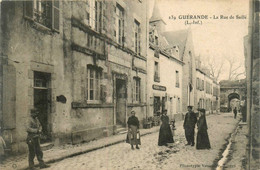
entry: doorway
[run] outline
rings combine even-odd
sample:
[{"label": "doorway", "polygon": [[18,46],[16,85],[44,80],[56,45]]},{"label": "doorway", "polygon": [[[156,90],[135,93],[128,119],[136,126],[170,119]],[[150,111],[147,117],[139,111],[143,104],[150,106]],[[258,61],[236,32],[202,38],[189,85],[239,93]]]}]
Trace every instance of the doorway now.
[{"label": "doorway", "polygon": [[166,108],[166,97],[162,97],[162,104],[161,113],[163,113],[163,112]]},{"label": "doorway", "polygon": [[126,124],[126,80],[116,78],[116,125],[120,125],[125,126]]},{"label": "doorway", "polygon": [[160,114],[160,105],[161,105],[160,101],[160,97],[154,96],[154,116],[160,116],[161,112]]},{"label": "doorway", "polygon": [[40,72],[35,71],[34,74],[34,108],[36,108],[39,112],[38,118],[41,124],[42,128],[42,138],[41,143],[50,142],[51,140],[51,124],[50,120],[51,104],[51,92],[50,85],[51,75],[50,73],[46,73]]}]

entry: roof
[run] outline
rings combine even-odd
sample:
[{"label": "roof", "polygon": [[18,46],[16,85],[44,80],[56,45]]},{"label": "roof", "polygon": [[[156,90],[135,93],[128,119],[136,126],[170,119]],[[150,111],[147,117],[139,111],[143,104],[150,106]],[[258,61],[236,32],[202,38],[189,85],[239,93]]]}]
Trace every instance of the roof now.
[{"label": "roof", "polygon": [[150,19],[150,22],[159,21],[160,20],[164,22],[165,23],[162,18],[161,15],[157,1],[158,0],[155,0],[154,5],[152,16]]},{"label": "roof", "polygon": [[174,45],[178,45],[179,49],[180,58],[183,58],[183,56],[187,40],[189,32],[189,30],[187,29],[183,30],[175,31],[170,31],[164,32],[162,33],[165,38],[166,38],[169,43]]}]

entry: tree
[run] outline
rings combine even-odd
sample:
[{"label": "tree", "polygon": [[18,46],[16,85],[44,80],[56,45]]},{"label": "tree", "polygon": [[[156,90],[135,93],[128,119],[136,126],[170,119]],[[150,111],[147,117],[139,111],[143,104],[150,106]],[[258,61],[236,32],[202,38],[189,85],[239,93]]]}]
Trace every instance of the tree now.
[{"label": "tree", "polygon": [[208,69],[209,69],[210,75],[212,77],[216,79],[217,82],[219,78],[219,77],[223,71],[224,60],[220,60],[216,57],[202,57],[204,58],[203,61],[205,61],[201,64]]},{"label": "tree", "polygon": [[[228,80],[237,80],[241,75],[245,75],[245,68],[244,70],[243,68],[243,64],[240,60],[239,62],[235,57],[228,57],[230,58],[226,58],[226,60],[229,66],[228,69],[229,67],[228,74]],[[243,69],[244,71],[242,71]]]}]

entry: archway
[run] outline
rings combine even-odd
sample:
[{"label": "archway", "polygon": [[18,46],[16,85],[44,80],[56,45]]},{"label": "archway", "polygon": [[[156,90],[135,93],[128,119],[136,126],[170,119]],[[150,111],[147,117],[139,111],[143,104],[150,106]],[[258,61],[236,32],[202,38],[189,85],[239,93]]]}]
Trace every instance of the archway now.
[{"label": "archway", "polygon": [[[228,110],[231,111],[232,109],[231,108],[231,101],[234,102],[239,102],[240,100],[240,95],[236,93],[232,93],[228,95]],[[238,99],[234,101],[233,99]],[[233,104],[232,102],[233,105],[237,105],[238,104]],[[239,107],[239,104],[238,105]]]}]

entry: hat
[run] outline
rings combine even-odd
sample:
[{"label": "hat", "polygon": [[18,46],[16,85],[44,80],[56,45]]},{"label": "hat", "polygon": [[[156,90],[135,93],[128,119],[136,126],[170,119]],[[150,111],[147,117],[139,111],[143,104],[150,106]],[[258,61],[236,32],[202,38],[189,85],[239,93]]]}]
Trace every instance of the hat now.
[{"label": "hat", "polygon": [[133,109],[131,112],[132,115],[132,113],[136,113]]},{"label": "hat", "polygon": [[189,105],[188,107],[187,105],[187,108],[191,108],[192,110],[193,106]]}]

